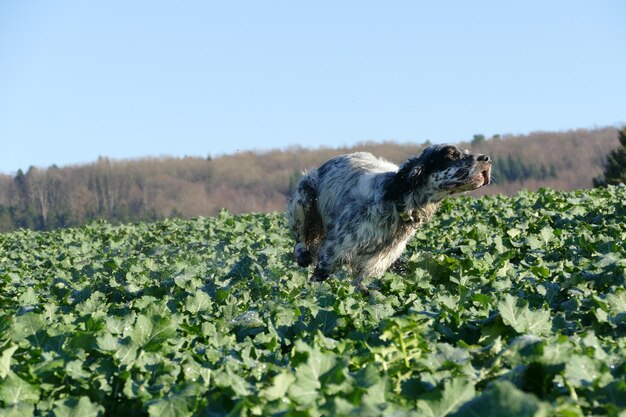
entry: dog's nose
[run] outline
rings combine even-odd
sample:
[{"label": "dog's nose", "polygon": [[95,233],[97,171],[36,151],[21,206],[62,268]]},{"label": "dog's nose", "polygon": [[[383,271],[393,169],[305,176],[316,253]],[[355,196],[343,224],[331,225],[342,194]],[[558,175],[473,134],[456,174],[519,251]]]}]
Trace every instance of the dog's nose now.
[{"label": "dog's nose", "polygon": [[483,162],[491,162],[491,158],[489,156],[485,155],[478,155],[477,160]]}]

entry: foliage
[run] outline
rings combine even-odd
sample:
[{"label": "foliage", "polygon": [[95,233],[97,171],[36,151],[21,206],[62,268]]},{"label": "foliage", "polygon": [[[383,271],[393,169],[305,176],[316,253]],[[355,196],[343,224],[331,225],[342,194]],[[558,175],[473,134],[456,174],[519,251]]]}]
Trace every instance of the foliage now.
[{"label": "foliage", "polygon": [[430,224],[420,229],[408,248],[403,267],[370,281],[370,295],[356,294],[344,272],[323,283],[309,283],[306,270],[297,267],[291,258],[291,244],[281,214],[234,216],[224,211],[216,217],[115,226],[102,222],[51,232],[20,231],[0,236],[0,416],[171,416],[272,415],[291,416],[350,415],[445,416],[576,416],[591,415],[624,416],[626,397],[626,187],[609,187],[577,192],[522,192],[512,198],[496,197],[448,199]]},{"label": "foliage", "polygon": [[612,151],[608,156],[603,177],[594,179],[594,186],[604,186],[608,184],[615,185],[626,183],[626,127],[620,131],[618,136],[620,144],[620,147]]}]

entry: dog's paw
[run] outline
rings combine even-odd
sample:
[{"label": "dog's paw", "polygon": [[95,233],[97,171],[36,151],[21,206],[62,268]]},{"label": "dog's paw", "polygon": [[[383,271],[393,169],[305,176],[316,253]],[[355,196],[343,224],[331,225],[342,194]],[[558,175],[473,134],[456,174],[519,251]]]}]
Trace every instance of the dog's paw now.
[{"label": "dog's paw", "polygon": [[310,281],[313,282],[322,282],[327,280],[329,276],[329,274],[323,274],[315,273],[311,276]]},{"label": "dog's paw", "polygon": [[299,251],[296,255],[296,260],[297,264],[301,267],[308,267],[313,262],[313,258],[311,253],[307,250],[301,250],[303,251]]},{"label": "dog's paw", "polygon": [[310,251],[307,250],[304,244],[299,243],[294,246],[294,257],[298,265],[302,267],[308,267],[313,261],[313,257]]}]

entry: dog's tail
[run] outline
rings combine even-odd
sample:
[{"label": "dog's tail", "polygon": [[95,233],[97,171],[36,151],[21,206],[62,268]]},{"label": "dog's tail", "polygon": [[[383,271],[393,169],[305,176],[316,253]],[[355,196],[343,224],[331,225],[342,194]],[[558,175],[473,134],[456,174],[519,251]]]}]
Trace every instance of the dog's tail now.
[{"label": "dog's tail", "polygon": [[313,261],[316,253],[316,249],[320,241],[323,234],[323,225],[317,208],[318,192],[318,184],[317,171],[313,170],[304,174],[298,183],[293,196],[289,202],[286,214],[287,221],[290,228],[296,241],[294,249],[294,256],[298,265],[305,267],[310,265]]}]

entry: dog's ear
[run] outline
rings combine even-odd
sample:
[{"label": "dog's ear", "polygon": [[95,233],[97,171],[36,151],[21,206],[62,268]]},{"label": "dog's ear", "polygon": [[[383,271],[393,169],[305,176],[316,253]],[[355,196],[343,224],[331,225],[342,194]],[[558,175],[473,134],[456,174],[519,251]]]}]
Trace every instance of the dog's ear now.
[{"label": "dog's ear", "polygon": [[400,167],[396,175],[400,181],[406,185],[407,189],[406,191],[413,189],[420,184],[423,178],[425,169],[423,158],[419,157],[412,157],[404,162]]},{"label": "dog's ear", "polygon": [[397,172],[390,177],[385,187],[385,199],[390,200],[398,200],[406,193],[412,190],[419,185],[422,179],[424,169],[419,158],[413,157],[404,162],[400,167]]}]

